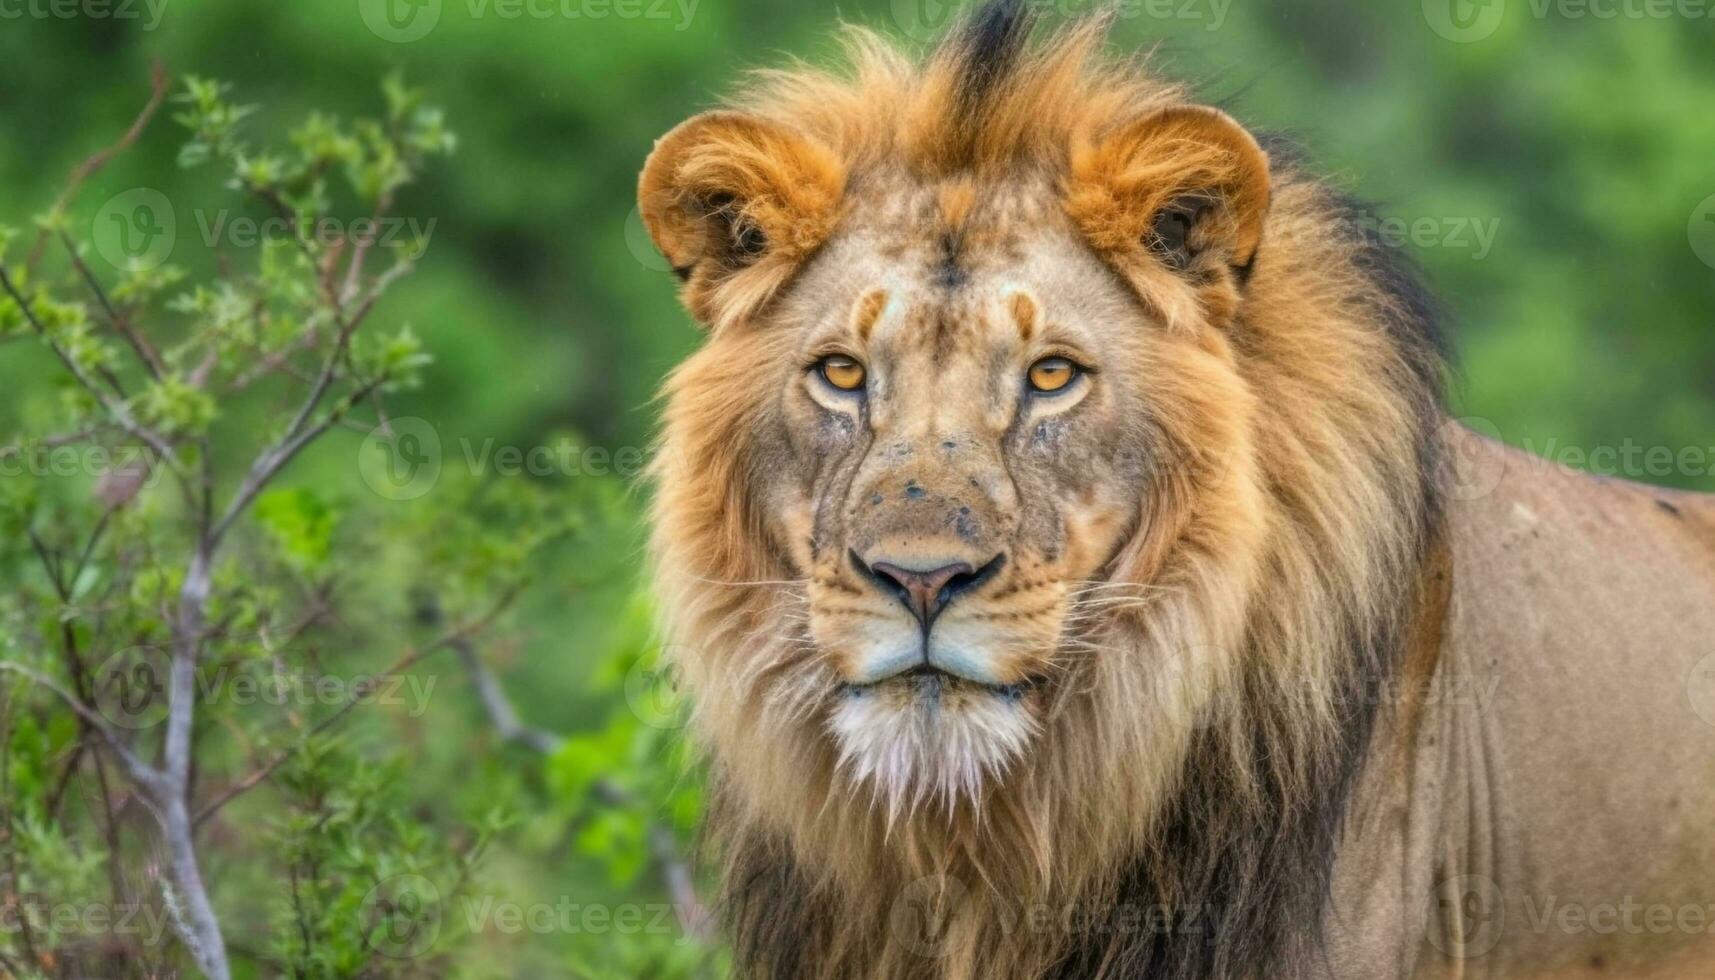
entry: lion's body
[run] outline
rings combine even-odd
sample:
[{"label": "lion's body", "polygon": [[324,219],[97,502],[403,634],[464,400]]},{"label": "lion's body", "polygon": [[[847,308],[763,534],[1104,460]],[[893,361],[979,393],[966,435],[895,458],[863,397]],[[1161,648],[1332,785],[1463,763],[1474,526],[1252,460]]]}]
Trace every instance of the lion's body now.
[{"label": "lion's body", "polygon": [[1448,504],[1451,598],[1427,689],[1438,695],[1402,733],[1397,727],[1378,738],[1369,788],[1343,843],[1329,923],[1335,976],[1450,976],[1516,978],[1638,977],[1693,980],[1715,969],[1715,660],[1715,499],[1574,473],[1459,432],[1466,497]]},{"label": "lion's body", "polygon": [[[1216,111],[1186,104],[1180,89],[1101,55],[1099,29],[1078,26],[1031,51],[1028,18],[1003,2],[920,63],[860,31],[849,78],[805,68],[765,75],[736,108],[697,116],[660,141],[639,184],[642,214],[711,337],[669,380],[654,518],[657,583],[712,774],[709,838],[723,875],[722,907],[742,973],[757,980],[1398,977],[1440,969],[1512,977],[1706,954],[1699,935],[1620,936],[1525,930],[1547,903],[1711,901],[1715,728],[1698,720],[1688,693],[1693,663],[1715,649],[1715,504],[1547,471],[1479,442],[1446,419],[1435,311],[1397,255],[1365,236],[1351,207]],[[1506,929],[1485,956],[1449,961],[1447,890],[1488,879],[1506,898]],[[1060,366],[1052,391],[1036,382],[1042,366]]]}]

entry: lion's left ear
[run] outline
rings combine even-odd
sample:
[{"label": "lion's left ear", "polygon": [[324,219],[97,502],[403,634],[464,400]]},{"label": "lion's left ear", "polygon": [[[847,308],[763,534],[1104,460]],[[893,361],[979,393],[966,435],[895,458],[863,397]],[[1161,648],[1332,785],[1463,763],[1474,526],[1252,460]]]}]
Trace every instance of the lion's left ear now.
[{"label": "lion's left ear", "polygon": [[1203,106],[1177,106],[1160,110],[1101,137],[1081,140],[1072,148],[1066,208],[1095,246],[1123,261],[1153,259],[1178,272],[1213,269],[1217,263],[1243,273],[1255,257],[1269,205],[1271,188],[1268,157],[1253,136],[1224,112]]}]

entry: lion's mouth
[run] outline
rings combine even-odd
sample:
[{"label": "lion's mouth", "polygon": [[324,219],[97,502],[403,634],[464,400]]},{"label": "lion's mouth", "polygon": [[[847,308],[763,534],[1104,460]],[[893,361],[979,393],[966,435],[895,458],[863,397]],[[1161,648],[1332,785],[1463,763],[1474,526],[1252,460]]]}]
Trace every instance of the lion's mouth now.
[{"label": "lion's mouth", "polygon": [[986,683],[955,674],[925,663],[876,681],[862,684],[849,683],[841,685],[841,694],[849,698],[864,698],[883,691],[908,691],[923,700],[939,700],[943,695],[958,692],[987,693],[1008,701],[1020,701],[1040,683],[1037,679],[1031,678],[1005,685]]}]

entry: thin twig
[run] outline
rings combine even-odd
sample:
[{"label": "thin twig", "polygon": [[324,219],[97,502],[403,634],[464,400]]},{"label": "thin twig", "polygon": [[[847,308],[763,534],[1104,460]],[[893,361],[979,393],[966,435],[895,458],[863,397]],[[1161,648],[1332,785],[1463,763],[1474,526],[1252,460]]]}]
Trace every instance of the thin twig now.
[{"label": "thin twig", "polygon": [[[47,449],[54,449],[84,441],[101,430],[98,425],[77,432],[54,435],[35,440],[34,444]],[[25,444],[15,444],[7,446],[0,446],[0,462],[14,455],[21,455]]]},{"label": "thin twig", "polygon": [[[13,729],[12,718],[14,699],[12,690],[8,688],[1,692],[4,696],[4,710],[0,712],[0,853],[5,863],[6,877],[3,900],[8,907],[21,900],[22,883],[18,867],[17,850],[13,840],[12,789],[10,784],[11,762],[10,752]],[[20,915],[17,919],[20,937],[28,960],[33,964],[41,962],[33,939],[33,932],[29,915]],[[25,975],[8,961],[8,969],[18,976]]]},{"label": "thin twig", "polygon": [[70,236],[62,229],[59,235],[73,264],[103,309],[113,327],[135,352],[149,374],[156,381],[162,380],[166,368],[158,352],[138,333],[134,330],[127,317],[116,309],[92,272],[82,258]]},{"label": "thin twig", "polygon": [[517,742],[544,754],[555,752],[564,741],[561,736],[523,724],[514,706],[503,690],[495,675],[482,664],[473,645],[466,640],[455,644],[453,648],[474,683],[479,698],[492,725],[504,741]]},{"label": "thin twig", "polygon": [[24,677],[58,697],[99,735],[119,759],[132,779],[147,790],[159,790],[162,786],[163,774],[137,757],[112,729],[102,715],[51,679],[30,667],[11,661],[0,661],[0,672],[10,672]]},{"label": "thin twig", "polygon": [[90,392],[124,430],[150,446],[175,472],[179,471],[179,463],[172,446],[164,437],[136,421],[124,401],[116,399],[93,380],[73,358],[55,341],[37,316],[32,305],[17,288],[3,265],[0,265],[0,287],[11,297],[38,335],[79,383]]},{"label": "thin twig", "polygon": [[[253,500],[280,471],[304,448],[344,418],[351,408],[382,384],[385,379],[378,377],[367,382],[343,399],[319,422],[307,428],[295,420],[289,434],[258,456],[219,521],[214,524],[211,533],[212,540],[217,544]],[[312,403],[307,400],[304,407],[311,407]]]},{"label": "thin twig", "polygon": [[162,62],[157,59],[151,64],[151,94],[146,104],[127,131],[114,144],[91,155],[73,169],[62,192],[48,213],[49,219],[38,236],[26,261],[26,269],[32,271],[36,268],[52,228],[70,205],[86,180],[100,170],[115,156],[131,147],[141,135],[167,96],[171,80]]},{"label": "thin twig", "polygon": [[[698,897],[690,868],[680,855],[676,839],[670,829],[651,819],[646,823],[645,834],[651,854],[673,903],[681,928],[688,937],[705,941],[712,938],[710,918]],[[517,742],[544,754],[554,751],[564,742],[564,737],[523,724],[514,706],[495,677],[467,641],[454,647],[472,680],[491,723],[504,740]],[[634,808],[642,805],[635,797],[613,782],[603,779],[595,782],[590,792],[598,801],[610,807]]]},{"label": "thin twig", "polygon": [[339,304],[343,306],[355,298],[360,285],[362,272],[367,255],[380,236],[378,231],[382,217],[392,207],[392,196],[390,192],[381,196],[372,212],[370,224],[372,231],[370,235],[358,239],[347,268],[343,283],[339,291],[338,298]]}]

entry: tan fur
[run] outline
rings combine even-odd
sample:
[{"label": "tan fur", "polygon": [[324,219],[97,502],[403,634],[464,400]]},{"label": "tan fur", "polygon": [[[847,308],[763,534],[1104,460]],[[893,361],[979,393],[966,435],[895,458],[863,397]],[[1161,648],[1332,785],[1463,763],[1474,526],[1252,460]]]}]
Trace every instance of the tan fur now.
[{"label": "tan fur", "polygon": [[[1321,185],[1275,163],[1227,115],[1186,104],[1180,89],[1100,52],[1101,25],[1085,22],[1028,51],[974,103],[955,50],[916,62],[865,31],[846,33],[850,72],[766,71],[728,109],[690,121],[660,142],[641,180],[644,220],[674,266],[691,268],[685,301],[711,334],[667,382],[652,543],[661,602],[713,771],[711,834],[731,903],[774,888],[793,908],[732,919],[747,972],[778,977],[1041,977],[1092,941],[1074,929],[1018,927],[1028,910],[1146,901],[1182,911],[1223,856],[1181,854],[1163,839],[1189,819],[1212,850],[1246,851],[1262,826],[1312,837],[1351,742],[1353,685],[1400,668],[1408,677],[1437,670],[1436,547],[1433,368],[1381,325],[1409,315],[1362,264]],[[981,681],[948,680],[929,714],[919,688],[864,679],[879,650],[857,638],[902,635],[902,613],[851,565],[873,553],[981,563],[1004,554],[998,576],[944,613]],[[1061,343],[1098,362],[1071,402],[1030,402],[1006,381]],[[1176,268],[1143,243],[1155,214],[1187,193],[1216,204],[1195,229],[1190,265]],[[763,254],[737,263],[711,234],[707,200],[722,195],[769,240]],[[861,405],[817,385],[813,362],[833,349],[870,364],[871,387]],[[1286,926],[1258,948],[1303,951]],[[1127,868],[1144,877],[1149,894],[1128,894]],[[1029,683],[1014,701],[991,689]],[[1118,958],[1089,972],[1126,973]]]}]

